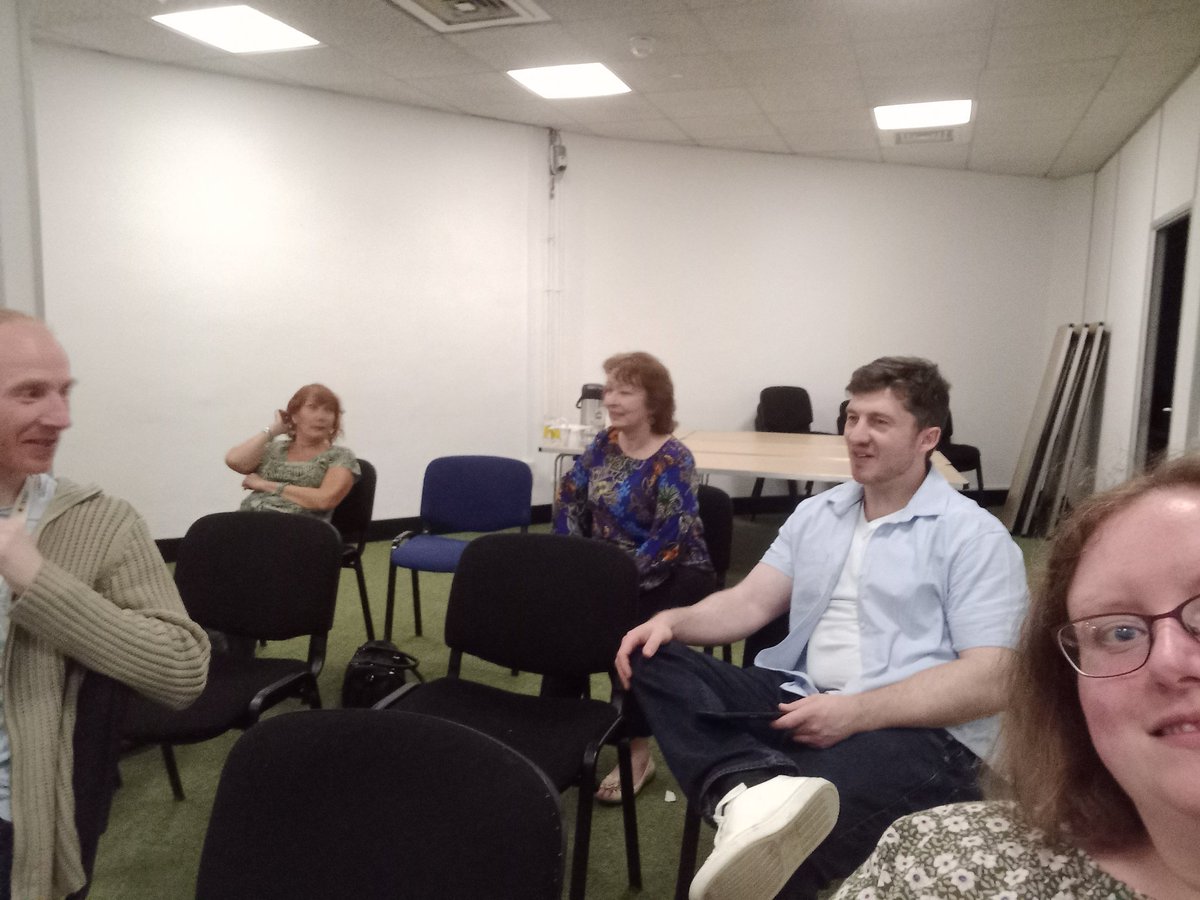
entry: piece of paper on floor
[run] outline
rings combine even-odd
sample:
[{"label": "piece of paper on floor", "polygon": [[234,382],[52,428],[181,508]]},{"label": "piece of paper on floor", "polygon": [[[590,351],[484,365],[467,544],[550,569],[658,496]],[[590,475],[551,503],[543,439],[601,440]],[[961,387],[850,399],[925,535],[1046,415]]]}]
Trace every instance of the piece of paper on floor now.
[{"label": "piece of paper on floor", "polygon": [[664,797],[664,802],[669,803],[676,802],[677,798],[675,793],[670,790],[666,790]]}]

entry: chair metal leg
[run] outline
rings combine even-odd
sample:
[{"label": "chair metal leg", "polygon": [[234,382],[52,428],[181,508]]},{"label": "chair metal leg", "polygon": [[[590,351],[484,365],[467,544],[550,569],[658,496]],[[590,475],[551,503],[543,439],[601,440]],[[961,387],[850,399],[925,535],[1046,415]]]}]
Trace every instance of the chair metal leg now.
[{"label": "chair metal leg", "polygon": [[396,571],[397,567],[393,565],[389,563],[388,583],[385,616],[384,639],[388,641],[392,641]]},{"label": "chair metal leg", "polygon": [[686,808],[675,894],[675,900],[687,900],[691,882],[695,872],[701,816],[699,811],[690,801]]},{"label": "chair metal leg", "polygon": [[596,750],[590,752],[591,757],[590,765],[585,765],[578,788],[577,811],[569,893],[569,900],[585,900],[592,810],[594,800],[593,795],[595,788],[595,764]]},{"label": "chair metal leg", "polygon": [[411,578],[413,598],[413,603],[415,630],[415,636],[422,636],[422,625],[419,586],[419,575],[418,570],[414,569],[411,572]]},{"label": "chair metal leg", "polygon": [[185,797],[172,745],[164,742],[160,746],[169,781],[176,801],[183,801]]},{"label": "chair metal leg", "polygon": [[636,889],[642,888],[636,805],[636,797],[634,793],[631,754],[628,738],[618,745],[618,767],[622,790],[622,799],[627,867],[630,886]]},{"label": "chair metal leg", "polygon": [[367,640],[375,640],[375,635],[365,579],[361,559],[356,558],[353,565],[359,590]]},{"label": "chair metal leg", "polygon": [[756,478],[755,483],[752,489],[751,500],[751,521],[755,521],[756,519],[758,501],[761,497],[765,482],[765,478]]}]

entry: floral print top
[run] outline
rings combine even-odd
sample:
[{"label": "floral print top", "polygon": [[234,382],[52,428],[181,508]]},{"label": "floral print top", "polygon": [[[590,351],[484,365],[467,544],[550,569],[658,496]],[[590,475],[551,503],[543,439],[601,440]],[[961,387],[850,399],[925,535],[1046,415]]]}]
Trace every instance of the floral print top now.
[{"label": "floral print top", "polygon": [[940,900],[968,897],[984,900],[1150,900],[1101,870],[1081,849],[1048,843],[1043,832],[1024,823],[1011,802],[976,802],[948,805],[901,818],[885,831],[871,857],[842,884],[833,900]]},{"label": "floral print top", "polygon": [[[335,445],[308,461],[291,462],[286,458],[290,440],[278,440],[268,442],[257,470],[258,475],[270,481],[283,482],[302,487],[320,487],[328,468],[343,467],[349,469],[357,482],[361,474],[361,469],[353,452],[345,447]],[[240,510],[256,511],[265,510],[303,514],[329,521],[332,516],[332,510],[309,510],[280,495],[253,490],[241,503]]]},{"label": "floral print top", "polygon": [[555,533],[584,536],[610,541],[632,555],[637,566],[642,591],[656,587],[667,579],[673,565],[685,565],[713,571],[698,513],[694,457],[684,444],[671,436],[656,453],[644,460],[628,457],[619,447],[615,429],[603,430],[579,458],[560,484],[553,526]]}]

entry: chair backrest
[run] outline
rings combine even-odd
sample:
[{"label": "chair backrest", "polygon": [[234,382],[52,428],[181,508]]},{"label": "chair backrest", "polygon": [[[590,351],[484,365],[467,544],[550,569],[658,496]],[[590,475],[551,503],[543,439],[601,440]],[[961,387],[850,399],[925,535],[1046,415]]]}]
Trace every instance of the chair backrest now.
[{"label": "chair backrest", "polygon": [[713,486],[704,484],[698,487],[697,492],[700,519],[703,525],[705,541],[720,585],[724,586],[725,574],[731,565],[733,525],[733,509],[732,500],[726,492]]},{"label": "chair backrest", "polygon": [[770,386],[761,391],[755,422],[755,430],[760,432],[805,433],[810,432],[813,416],[811,402],[807,392],[803,387],[787,386]]},{"label": "chair backrest", "polygon": [[558,791],[528,759],[492,738],[458,723],[409,712],[340,709],[297,712],[265,719],[243,734],[230,752],[221,775],[199,865],[196,900],[292,900],[303,897],[353,897],[357,900],[474,900],[488,896],[556,900],[561,897],[565,847]]},{"label": "chair backrest", "polygon": [[376,491],[377,475],[375,467],[365,459],[358,458],[361,474],[341,503],[332,512],[331,523],[339,532],[344,543],[358,546],[360,551],[366,542],[367,534],[372,519],[374,498]]},{"label": "chair backrest", "polygon": [[753,666],[754,657],[762,650],[777,645],[785,639],[789,632],[789,613],[785,612],[746,638],[743,648],[743,667]]},{"label": "chair backrest", "polygon": [[72,780],[75,810],[75,822],[84,869],[90,878],[100,837],[106,829],[113,796],[120,780],[118,765],[121,749],[120,726],[125,716],[132,690],[114,679],[92,670],[85,670],[77,697],[75,725],[72,742],[74,761]]},{"label": "chair backrest", "polygon": [[849,399],[842,401],[839,407],[839,411],[837,421],[837,433],[844,436],[847,418],[847,411]]},{"label": "chair backrest", "polygon": [[431,533],[496,531],[507,528],[528,526],[531,520],[532,472],[527,463],[504,457],[480,455],[444,456],[433,460],[426,467],[421,500],[421,520]]},{"label": "chair backrest", "polygon": [[631,557],[612,544],[592,539],[548,534],[502,533],[478,537],[465,548],[452,582],[445,621],[445,641],[454,653],[468,653],[504,667],[541,674],[572,676],[609,671],[623,634],[635,623],[635,605],[638,594],[638,574]]},{"label": "chair backrest", "polygon": [[939,440],[938,450],[952,443],[953,431],[953,424],[952,415],[948,409],[945,422],[943,426]]},{"label": "chair backrest", "polygon": [[191,525],[179,547],[174,577],[189,615],[200,625],[223,632],[269,640],[282,640],[305,635],[324,634],[331,628],[341,570],[342,542],[336,530],[326,521],[299,514],[236,511],[206,515]]}]

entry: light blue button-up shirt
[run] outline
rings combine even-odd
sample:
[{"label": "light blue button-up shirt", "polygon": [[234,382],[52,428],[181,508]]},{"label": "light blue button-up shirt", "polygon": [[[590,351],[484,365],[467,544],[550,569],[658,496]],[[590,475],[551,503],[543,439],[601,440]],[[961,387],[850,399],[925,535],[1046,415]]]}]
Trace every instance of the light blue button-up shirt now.
[{"label": "light blue button-up shirt", "polygon": [[[961,651],[978,647],[1014,647],[1027,604],[1027,583],[1022,554],[1000,521],[950,486],[932,467],[908,505],[880,525],[866,547],[859,584],[858,612],[862,672],[845,687],[845,693],[863,692],[895,683],[928,668],[956,659]],[[805,670],[807,645],[816,625],[828,605],[850,547],[864,488],[850,481],[803,502],[784,525],[762,561],[793,580],[788,637],[778,645],[759,652],[754,664],[792,675],[783,688],[805,696],[816,691]],[[998,716],[947,727],[952,735],[982,758],[991,753],[998,730]]]}]

